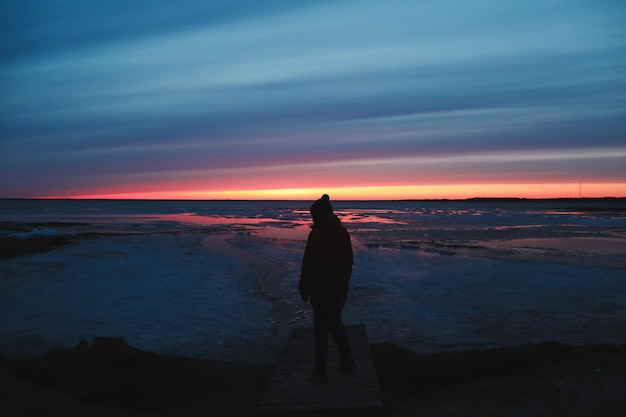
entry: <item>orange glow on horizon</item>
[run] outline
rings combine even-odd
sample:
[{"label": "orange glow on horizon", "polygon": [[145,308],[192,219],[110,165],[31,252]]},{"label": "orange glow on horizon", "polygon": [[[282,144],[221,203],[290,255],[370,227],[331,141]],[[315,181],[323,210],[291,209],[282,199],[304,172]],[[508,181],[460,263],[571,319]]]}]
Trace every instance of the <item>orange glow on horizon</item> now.
[{"label": "orange glow on horizon", "polygon": [[218,190],[213,191],[203,190],[135,191],[77,193],[73,195],[59,196],[44,196],[39,198],[105,199],[204,200],[314,200],[326,192],[335,200],[390,200],[413,199],[463,199],[479,197],[492,198],[579,198],[626,197],[626,181],[617,183],[583,183],[581,187],[578,183],[503,184],[466,184],[385,186],[323,187]]}]

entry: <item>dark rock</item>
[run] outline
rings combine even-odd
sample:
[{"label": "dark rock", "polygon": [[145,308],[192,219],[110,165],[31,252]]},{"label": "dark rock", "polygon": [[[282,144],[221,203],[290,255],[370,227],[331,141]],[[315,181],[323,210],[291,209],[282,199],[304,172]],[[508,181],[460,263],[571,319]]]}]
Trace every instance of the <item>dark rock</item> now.
[{"label": "dark rock", "polygon": [[111,360],[128,359],[140,353],[138,349],[131,347],[123,338],[117,337],[95,337],[92,344],[91,348],[89,349],[89,353],[92,358],[102,360]]},{"label": "dark rock", "polygon": [[85,340],[83,338],[76,346],[70,350],[71,353],[76,354],[81,354],[85,353],[89,351],[90,347],[89,343]]},{"label": "dark rock", "polygon": [[61,348],[56,348],[49,351],[45,354],[44,358],[49,361],[62,360],[66,359],[67,355],[67,351]]},{"label": "dark rock", "polygon": [[68,245],[73,238],[69,235],[43,235],[39,236],[17,237],[0,237],[0,259],[8,259],[16,257],[30,255],[35,253],[46,252]]}]

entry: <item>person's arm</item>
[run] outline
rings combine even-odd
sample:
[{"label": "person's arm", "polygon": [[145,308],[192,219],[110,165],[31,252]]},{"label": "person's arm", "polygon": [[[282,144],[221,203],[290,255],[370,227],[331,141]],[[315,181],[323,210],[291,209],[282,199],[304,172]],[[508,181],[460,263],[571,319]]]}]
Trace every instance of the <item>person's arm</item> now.
[{"label": "person's arm", "polygon": [[346,276],[348,280],[350,280],[352,273],[354,259],[353,256],[353,251],[351,242],[351,238],[348,232],[346,230],[346,239],[347,243],[346,248]]},{"label": "person's arm", "polygon": [[315,247],[313,233],[310,233],[305,249],[302,264],[299,285],[299,290],[302,301],[307,302],[313,291],[313,283],[315,272],[315,264],[314,257]]}]

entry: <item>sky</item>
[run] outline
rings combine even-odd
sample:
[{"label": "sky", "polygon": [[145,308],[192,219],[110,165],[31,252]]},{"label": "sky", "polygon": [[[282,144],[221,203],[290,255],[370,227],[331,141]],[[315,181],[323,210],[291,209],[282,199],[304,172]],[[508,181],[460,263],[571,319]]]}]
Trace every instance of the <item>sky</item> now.
[{"label": "sky", "polygon": [[626,197],[626,2],[619,0],[510,0],[330,1],[159,0],[2,0],[0,7],[0,198],[66,198],[313,199],[326,192],[334,199],[463,198],[480,197]]}]

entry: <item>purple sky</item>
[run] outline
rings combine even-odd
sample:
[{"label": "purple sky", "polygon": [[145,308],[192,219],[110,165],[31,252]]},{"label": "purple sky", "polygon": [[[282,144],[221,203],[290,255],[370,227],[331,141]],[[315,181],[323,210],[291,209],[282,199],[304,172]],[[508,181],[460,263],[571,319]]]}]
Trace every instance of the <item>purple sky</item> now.
[{"label": "purple sky", "polygon": [[608,194],[626,196],[626,2],[598,0],[448,1],[271,1],[3,0],[0,24],[0,197],[74,196],[124,193],[198,191],[235,190],[332,187],[469,185],[476,184],[607,184]]}]

